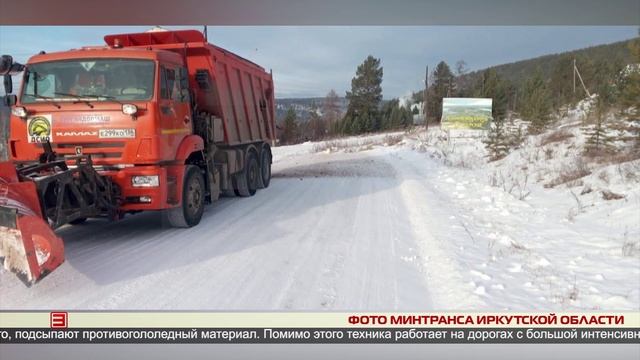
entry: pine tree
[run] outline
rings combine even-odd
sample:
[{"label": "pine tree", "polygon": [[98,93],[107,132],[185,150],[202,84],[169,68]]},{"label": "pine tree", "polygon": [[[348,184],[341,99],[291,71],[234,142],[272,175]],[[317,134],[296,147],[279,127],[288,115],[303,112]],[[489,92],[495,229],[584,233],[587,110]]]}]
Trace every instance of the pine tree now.
[{"label": "pine tree", "polygon": [[573,57],[567,54],[562,56],[555,64],[552,70],[549,84],[549,88],[553,95],[552,104],[554,108],[559,108],[562,106],[575,101],[573,90]]},{"label": "pine tree", "polygon": [[391,100],[384,103],[381,110],[381,119],[380,130],[387,130],[393,128],[392,121],[392,113],[394,108],[398,107],[399,99],[395,98]]},{"label": "pine tree", "polygon": [[432,74],[433,78],[432,93],[429,94],[429,108],[430,106],[429,114],[433,116],[434,119],[439,122],[441,120],[442,112],[442,102],[444,97],[449,97],[455,95],[455,87],[454,76],[446,62],[441,61],[436,67]]},{"label": "pine tree", "polygon": [[383,69],[380,65],[380,60],[369,55],[357,69],[356,76],[352,79],[351,88],[346,94],[349,104],[345,120],[344,128],[348,129],[347,133],[352,134],[357,134],[379,130],[380,126],[380,104],[382,100],[382,90],[381,86],[383,74]]},{"label": "pine tree", "polygon": [[583,129],[588,137],[585,148],[586,152],[594,155],[598,155],[602,152],[611,150],[611,145],[612,137],[608,135],[608,128],[606,120],[608,114],[615,100],[615,89],[612,84],[613,82],[610,71],[605,64],[600,64],[595,74],[594,79],[597,86],[596,90],[597,96],[594,110],[595,114],[595,126]]},{"label": "pine tree", "polygon": [[476,86],[476,96],[493,99],[492,116],[493,119],[484,142],[489,153],[490,160],[493,161],[501,159],[507,155],[511,149],[520,146],[524,140],[524,135],[521,128],[513,129],[512,122],[510,127],[507,126],[508,94],[513,92],[510,86],[504,81],[500,77],[494,69],[488,69],[484,73],[480,84]]},{"label": "pine tree", "polygon": [[595,109],[595,124],[591,127],[588,126],[583,128],[583,131],[588,138],[585,145],[585,152],[590,155],[596,156],[603,153],[611,150],[611,145],[612,137],[608,133],[608,127],[606,121],[607,113],[609,109],[609,105],[607,102],[607,98],[601,94],[598,94]]},{"label": "pine tree", "polygon": [[292,107],[289,107],[286,114],[283,125],[283,129],[281,137],[281,142],[285,144],[291,144],[295,143],[297,134],[297,122],[296,118],[297,118],[295,111]]},{"label": "pine tree", "polygon": [[[576,65],[582,78],[585,85],[589,91],[589,92],[593,92],[594,78],[597,69],[596,65],[592,59],[583,54],[576,57]],[[587,95],[583,89],[582,84],[578,78],[576,80],[576,94],[572,98],[576,101],[578,101],[585,98]]]},{"label": "pine tree", "polygon": [[607,127],[604,120],[604,114],[601,113],[601,110],[597,110],[598,115],[597,116],[595,125],[592,127],[587,127],[583,128],[583,132],[588,136],[585,146],[585,152],[590,155],[596,156],[604,152],[611,150],[611,142],[612,138],[607,134]]},{"label": "pine tree", "polygon": [[502,119],[506,117],[507,109],[507,87],[505,83],[493,68],[485,70],[477,85],[476,84],[475,96],[485,98],[492,98],[492,117],[495,119]]},{"label": "pine tree", "polygon": [[350,135],[351,133],[351,124],[353,121],[352,116],[348,113],[345,114],[345,115],[338,124],[338,133],[343,134]]},{"label": "pine tree", "polygon": [[554,62],[551,71],[549,82],[549,89],[553,95],[552,101],[552,105],[556,110],[562,106],[574,101],[573,94],[573,57],[568,54],[563,54],[558,60]]},{"label": "pine tree", "polygon": [[547,86],[542,77],[539,69],[535,74],[526,81],[524,87],[521,102],[521,115],[523,119],[530,122],[529,132],[533,133],[539,133],[547,126],[550,121],[551,105],[551,96]]},{"label": "pine tree", "polygon": [[391,112],[390,117],[390,124],[391,124],[390,128],[392,129],[396,129],[400,127],[402,122],[402,118],[401,109],[398,103],[396,103]]},{"label": "pine tree", "polygon": [[505,122],[504,118],[500,117],[495,119],[492,123],[487,134],[487,138],[483,140],[487,149],[489,153],[489,157],[490,161],[498,160],[504,158],[508,154],[509,150],[509,141],[507,138],[505,130]]},{"label": "pine tree", "polygon": [[619,105],[621,106],[624,116],[629,123],[630,130],[634,131],[636,135],[635,145],[640,147],[640,36],[629,43],[629,48],[634,58],[635,64],[630,65],[622,72],[622,76],[620,80],[620,84]]},{"label": "pine tree", "polygon": [[343,134],[344,134],[343,125],[343,119],[339,118],[330,126],[330,132],[332,135]]}]

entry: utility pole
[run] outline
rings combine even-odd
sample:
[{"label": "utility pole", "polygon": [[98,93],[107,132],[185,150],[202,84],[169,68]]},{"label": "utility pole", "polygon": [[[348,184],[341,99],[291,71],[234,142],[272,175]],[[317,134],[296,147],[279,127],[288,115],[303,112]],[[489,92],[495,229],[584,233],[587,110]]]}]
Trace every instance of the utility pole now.
[{"label": "utility pole", "polygon": [[423,104],[424,110],[423,108],[425,123],[425,128],[428,132],[428,114],[427,116],[428,110],[428,87],[429,89],[428,82],[429,73],[428,69],[428,65],[426,66],[425,81],[425,86],[423,99],[424,105]]},{"label": "utility pole", "polygon": [[575,63],[575,58],[574,60],[574,93],[575,91],[575,76],[577,75],[583,88],[589,98],[591,95],[584,83],[580,73]]},{"label": "utility pole", "polygon": [[207,27],[208,26],[204,25],[203,34],[204,34],[205,42],[208,42],[208,34]]},{"label": "utility pole", "polygon": [[572,71],[573,75],[573,91],[575,97],[576,87],[576,60],[574,57],[573,62],[573,67]]}]

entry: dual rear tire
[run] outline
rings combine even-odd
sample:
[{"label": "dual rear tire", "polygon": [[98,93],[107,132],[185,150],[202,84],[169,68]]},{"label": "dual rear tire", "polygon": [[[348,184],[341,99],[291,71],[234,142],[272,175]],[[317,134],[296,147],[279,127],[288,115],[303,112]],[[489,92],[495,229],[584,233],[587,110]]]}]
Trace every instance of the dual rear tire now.
[{"label": "dual rear tire", "polygon": [[246,197],[253,196],[256,192],[258,188],[258,178],[260,175],[260,170],[255,152],[251,151],[246,158],[245,166],[242,171],[233,176],[234,191],[237,196]]},{"label": "dual rear tire", "polygon": [[246,197],[252,196],[256,193],[257,189],[265,188],[269,186],[271,178],[271,153],[269,148],[266,147],[262,150],[259,159],[255,151],[250,151],[246,158],[244,169],[233,176],[233,183],[234,191],[237,196]]},{"label": "dual rear tire", "polygon": [[269,147],[265,147],[261,152],[260,161],[260,171],[261,173],[259,179],[260,180],[259,184],[259,188],[266,188],[269,186],[271,178],[271,165],[272,159],[271,152]]}]

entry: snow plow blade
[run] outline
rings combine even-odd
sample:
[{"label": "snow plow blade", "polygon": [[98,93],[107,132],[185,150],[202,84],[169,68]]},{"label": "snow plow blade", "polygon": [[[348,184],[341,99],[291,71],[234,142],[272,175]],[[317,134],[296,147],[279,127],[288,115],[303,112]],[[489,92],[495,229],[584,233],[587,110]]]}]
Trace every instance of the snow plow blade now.
[{"label": "snow plow blade", "polygon": [[63,241],[57,236],[44,218],[36,185],[33,181],[20,181],[14,164],[10,162],[0,162],[0,260],[3,264],[4,268],[14,273],[29,287],[59,266],[64,262],[64,248]]}]

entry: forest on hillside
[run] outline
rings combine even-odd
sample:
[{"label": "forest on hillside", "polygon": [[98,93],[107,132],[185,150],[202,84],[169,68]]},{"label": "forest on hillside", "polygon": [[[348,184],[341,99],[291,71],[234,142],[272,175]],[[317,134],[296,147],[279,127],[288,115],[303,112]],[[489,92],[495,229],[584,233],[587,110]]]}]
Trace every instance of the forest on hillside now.
[{"label": "forest on hillside", "polygon": [[[634,133],[640,105],[640,36],[631,40],[602,45],[495,66],[472,72],[467,70],[465,61],[461,60],[452,65],[442,61],[430,69],[426,111],[429,124],[437,125],[440,121],[443,97],[480,97],[493,99],[493,128],[500,132],[504,122],[516,118],[526,122],[527,133],[539,133],[549,126],[555,116],[565,108],[587,97],[598,94],[593,118],[597,129],[606,120],[607,114],[616,111],[628,121]],[[311,108],[305,109],[307,115],[302,117],[300,105],[293,101],[289,104],[281,103],[279,109],[278,124],[280,143],[285,144],[324,139],[332,137],[401,129],[413,126],[417,108],[424,109],[425,90],[414,91],[410,99],[394,99],[383,101],[382,81],[384,70],[380,59],[370,55],[358,66],[344,99],[332,89],[324,99],[313,99]]]}]

